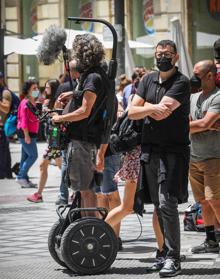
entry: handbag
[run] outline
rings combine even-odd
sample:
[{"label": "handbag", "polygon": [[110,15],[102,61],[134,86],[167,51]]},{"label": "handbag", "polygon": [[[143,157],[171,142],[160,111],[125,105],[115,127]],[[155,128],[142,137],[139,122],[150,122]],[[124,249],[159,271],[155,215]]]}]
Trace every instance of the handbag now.
[{"label": "handbag", "polygon": [[4,124],[4,130],[6,137],[12,136],[16,131],[17,121],[17,116],[14,114],[10,114],[7,119],[5,123]]},{"label": "handbag", "polygon": [[130,151],[140,144],[141,142],[142,120],[130,120],[128,117],[128,113],[126,110],[123,115],[119,118],[117,120],[115,124],[113,125],[110,137],[109,146],[113,154],[125,153]]}]

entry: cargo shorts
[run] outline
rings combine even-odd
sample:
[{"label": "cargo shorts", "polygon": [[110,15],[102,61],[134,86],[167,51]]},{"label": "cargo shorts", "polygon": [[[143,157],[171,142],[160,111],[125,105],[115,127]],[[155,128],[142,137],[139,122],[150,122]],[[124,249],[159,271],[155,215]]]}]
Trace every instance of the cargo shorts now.
[{"label": "cargo shorts", "polygon": [[71,140],[68,146],[67,155],[67,173],[71,188],[75,191],[85,191],[92,190],[94,184],[93,181],[96,164],[96,159],[97,149],[95,145],[91,143],[85,142],[86,141]]}]

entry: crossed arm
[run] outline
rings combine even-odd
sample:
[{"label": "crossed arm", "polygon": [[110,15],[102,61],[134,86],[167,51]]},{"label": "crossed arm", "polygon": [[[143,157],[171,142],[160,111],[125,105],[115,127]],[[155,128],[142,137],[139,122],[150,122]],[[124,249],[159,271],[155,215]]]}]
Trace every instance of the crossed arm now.
[{"label": "crossed arm", "polygon": [[149,116],[153,118],[158,121],[162,120],[166,118],[171,115],[174,110],[180,106],[180,103],[176,100],[170,97],[166,96],[163,97],[159,104],[152,104],[148,102],[145,102],[145,100],[139,96],[135,95],[132,101],[131,106],[129,109],[128,114],[129,118],[135,120],[142,119],[147,116]]},{"label": "crossed arm", "polygon": [[190,118],[190,134],[198,133],[199,132],[203,132],[209,130],[213,130],[220,131],[220,121],[219,123],[220,118],[220,114],[211,112],[207,112],[203,118],[198,120],[192,120],[191,115]]}]

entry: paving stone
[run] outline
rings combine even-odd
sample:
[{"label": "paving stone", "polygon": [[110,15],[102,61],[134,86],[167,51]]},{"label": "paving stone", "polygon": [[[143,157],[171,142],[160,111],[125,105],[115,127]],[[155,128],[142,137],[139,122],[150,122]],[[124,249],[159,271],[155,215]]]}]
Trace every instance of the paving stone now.
[{"label": "paving stone", "polygon": [[[45,202],[38,204],[32,204],[26,201],[26,196],[33,193],[33,189],[20,189],[13,180],[5,180],[4,183],[0,180],[1,193],[0,198],[0,279],[60,279],[74,277],[86,279],[119,279],[159,278],[158,274],[145,274],[145,268],[154,261],[156,247],[157,247],[154,233],[152,227],[152,215],[154,208],[151,204],[146,206],[146,214],[139,220],[135,214],[130,215],[124,219],[121,225],[121,238],[125,241],[140,238],[134,242],[123,242],[124,249],[118,253],[117,259],[113,264],[110,270],[103,274],[91,276],[79,276],[60,266],[53,260],[49,254],[47,243],[48,234],[52,225],[58,220],[54,203],[57,198],[59,179],[57,168],[49,167],[49,179],[48,186],[44,191]],[[216,254],[192,255],[190,250],[192,246],[200,244],[205,239],[205,234],[196,232],[184,232],[182,223],[184,210],[190,203],[193,204],[192,194],[190,191],[190,202],[180,206],[180,216],[182,249],[181,253],[186,255],[186,259],[182,264],[182,273],[177,279],[208,279],[220,279],[220,255]],[[39,174],[38,161],[31,170],[30,174],[35,177],[33,181],[38,182],[37,174]],[[13,143],[12,150],[17,151],[21,147]],[[39,154],[43,153],[43,145],[39,143]],[[119,188],[121,196],[123,191],[122,184]],[[12,159],[15,160],[14,154],[12,152]]]}]

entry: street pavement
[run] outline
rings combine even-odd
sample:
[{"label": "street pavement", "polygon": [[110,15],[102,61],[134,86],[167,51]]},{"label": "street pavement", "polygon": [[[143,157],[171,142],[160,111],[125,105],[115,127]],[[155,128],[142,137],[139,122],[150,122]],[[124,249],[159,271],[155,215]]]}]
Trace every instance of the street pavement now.
[{"label": "street pavement", "polygon": [[[153,206],[148,204],[145,208],[146,212],[140,220],[135,213],[124,219],[121,225],[121,237],[123,241],[123,250],[119,252],[115,261],[112,266],[105,274],[86,276],[80,276],[58,265],[51,257],[48,251],[47,244],[48,233],[51,227],[58,218],[56,211],[55,201],[57,197],[60,180],[60,171],[56,166],[50,165],[47,185],[43,195],[44,202],[36,204],[28,202],[26,199],[27,195],[33,193],[35,189],[21,189],[14,179],[8,180],[0,180],[0,279],[35,279],[59,278],[59,279],[76,277],[81,278],[96,278],[100,279],[127,278],[159,278],[159,274],[146,274],[145,267],[151,265],[155,257],[156,243],[152,227],[152,222]],[[179,207],[181,227],[181,239],[182,247],[181,254],[186,256],[186,260],[182,262],[182,274],[176,278],[188,278],[220,278],[220,254],[209,254],[192,255],[190,251],[191,247],[202,243],[205,237],[205,233],[191,232],[183,232],[183,219],[184,211],[189,204],[193,204],[193,198],[190,190],[189,202]],[[37,184],[39,177],[39,162],[41,158],[45,147],[45,143],[38,143],[39,159],[34,165],[30,171],[31,180]],[[13,165],[20,159],[20,147],[19,143],[10,144]],[[120,194],[123,195],[123,185],[121,184],[119,188]]]}]

